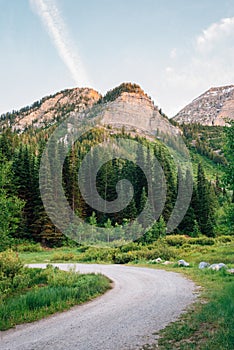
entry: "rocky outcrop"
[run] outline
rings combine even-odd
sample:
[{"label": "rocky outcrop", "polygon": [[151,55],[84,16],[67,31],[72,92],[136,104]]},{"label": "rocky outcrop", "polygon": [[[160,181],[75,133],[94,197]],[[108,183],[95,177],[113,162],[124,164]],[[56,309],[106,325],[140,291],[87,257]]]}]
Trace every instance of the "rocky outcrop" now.
[{"label": "rocky outcrop", "polygon": [[124,125],[125,129],[129,131],[133,130],[139,134],[144,133],[154,135],[154,134],[159,135],[162,133],[177,136],[180,132],[180,130],[172,125],[169,120],[162,116],[159,111],[158,107],[154,106],[153,102],[146,94],[124,92],[113,101],[104,104],[102,109],[101,116],[101,123],[105,125],[109,125],[115,128],[119,128]]},{"label": "rocky outcrop", "polygon": [[37,128],[42,127],[46,125],[50,125],[64,117],[71,112],[80,112],[85,109],[89,108],[100,99],[101,95],[96,91],[92,89],[86,88],[75,88],[73,89],[68,89],[55,94],[51,96],[45,97],[39,101],[35,102],[31,107],[26,107],[15,113],[15,117],[11,126],[15,130],[24,131],[28,127],[33,126],[33,128]]},{"label": "rocky outcrop", "polygon": [[234,85],[230,85],[228,86],[218,87],[212,88],[207,91],[194,100],[180,111],[173,119],[180,124],[184,123],[186,124],[195,123],[212,126],[210,125],[225,126],[225,119],[230,119],[234,120]]}]

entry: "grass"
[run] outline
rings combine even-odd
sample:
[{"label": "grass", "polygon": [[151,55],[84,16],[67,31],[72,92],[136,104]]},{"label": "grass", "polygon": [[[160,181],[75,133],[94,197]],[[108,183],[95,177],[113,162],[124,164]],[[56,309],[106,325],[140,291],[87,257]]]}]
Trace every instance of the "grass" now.
[{"label": "grass", "polygon": [[176,349],[219,350],[233,350],[234,338],[233,329],[234,331],[234,301],[233,297],[234,293],[234,282],[233,277],[224,270],[218,272],[209,270],[197,271],[193,268],[186,271],[186,276],[191,277],[203,287],[200,300],[193,305],[187,313],[182,315],[178,321],[169,325],[159,333],[159,339],[158,344],[151,349],[169,350]]},{"label": "grass", "polygon": [[[234,276],[224,270],[218,271],[213,271],[208,269],[198,270],[198,262],[205,261],[212,263],[224,262],[230,268],[234,267],[234,236],[222,236],[215,239],[209,239],[202,237],[198,240],[183,236],[175,235],[162,239],[153,244],[146,246],[130,243],[122,247],[114,248],[81,247],[77,248],[62,248],[49,251],[27,252],[19,253],[24,262],[37,262],[56,261],[122,263],[138,264],[140,266],[146,266],[152,268],[158,268],[181,273],[188,278],[192,279],[196,284],[202,287],[200,295],[196,303],[185,313],[181,316],[179,320],[169,325],[159,333],[159,337],[158,344],[152,345],[145,345],[144,349],[176,350],[180,349],[217,350],[233,350],[234,338],[234,296]],[[171,260],[172,264],[167,266],[151,262],[158,257],[160,257],[164,260]],[[190,263],[189,268],[178,267],[177,260],[184,259]]]},{"label": "grass", "polygon": [[[110,280],[101,274],[79,274],[74,271],[65,272],[51,266],[51,265],[44,269],[31,269],[20,266],[17,257],[7,256],[11,253],[2,253],[0,257],[0,330],[6,330],[13,327],[18,324],[35,321],[59,311],[67,310],[73,306],[89,300],[107,291],[110,287]],[[11,261],[11,270],[7,267]],[[17,264],[17,268],[14,269],[14,264]]]}]

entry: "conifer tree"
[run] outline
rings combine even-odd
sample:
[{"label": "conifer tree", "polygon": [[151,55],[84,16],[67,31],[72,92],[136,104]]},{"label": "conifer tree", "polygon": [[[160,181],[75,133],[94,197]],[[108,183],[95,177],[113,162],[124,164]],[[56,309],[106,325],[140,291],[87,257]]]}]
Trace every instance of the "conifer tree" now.
[{"label": "conifer tree", "polygon": [[197,210],[198,218],[199,225],[202,233],[210,237],[214,237],[215,219],[215,199],[213,195],[214,194],[211,190],[210,186],[208,182],[205,177],[204,171],[202,166],[200,162],[198,166],[197,181],[197,190],[198,200],[197,204],[198,204]]}]

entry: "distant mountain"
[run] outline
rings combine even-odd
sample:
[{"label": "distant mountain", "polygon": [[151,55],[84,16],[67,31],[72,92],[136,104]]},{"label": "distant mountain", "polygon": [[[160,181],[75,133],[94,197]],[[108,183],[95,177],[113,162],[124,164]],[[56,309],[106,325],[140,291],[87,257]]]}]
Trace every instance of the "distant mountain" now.
[{"label": "distant mountain", "polygon": [[110,126],[115,129],[124,127],[128,132],[137,133],[155,134],[160,138],[160,133],[171,134],[175,136],[181,132],[178,127],[173,126],[170,122],[159,110],[154,104],[150,97],[141,89],[139,85],[130,83],[122,83],[121,85],[111,90],[104,96],[92,89],[84,88],[77,88],[64,90],[53,95],[45,97],[29,106],[13,112],[4,114],[0,117],[0,127],[10,127],[15,131],[23,132],[29,128],[35,129],[48,127],[72,115],[78,118],[82,118],[89,114],[99,117],[101,125],[106,126]]},{"label": "distant mountain", "polygon": [[212,126],[212,125],[219,126],[225,126],[225,119],[234,119],[234,85],[228,85],[230,86],[215,87],[211,88],[207,91],[195,99],[178,113],[174,116],[173,120],[181,124],[191,124],[196,123],[198,124]]}]

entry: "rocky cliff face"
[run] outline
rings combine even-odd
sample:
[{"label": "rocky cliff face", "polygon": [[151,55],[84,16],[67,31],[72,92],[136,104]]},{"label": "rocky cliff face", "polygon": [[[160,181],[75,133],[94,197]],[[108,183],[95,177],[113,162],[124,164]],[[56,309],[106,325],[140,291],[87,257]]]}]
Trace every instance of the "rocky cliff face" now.
[{"label": "rocky cliff face", "polygon": [[19,111],[11,113],[1,116],[2,123],[1,121],[2,126],[6,125],[7,122],[9,124],[8,118],[10,115],[11,119],[10,125],[14,131],[15,130],[23,131],[28,127],[33,126],[33,128],[38,128],[50,125],[59,120],[67,115],[72,112],[80,112],[90,107],[100,99],[101,95],[96,91],[92,89],[84,88],[75,88],[73,89],[68,89],[55,94],[55,95],[45,97],[40,100],[36,102],[31,106],[23,108]]},{"label": "rocky cliff face", "polygon": [[114,101],[104,104],[102,109],[101,116],[101,123],[105,125],[111,125],[112,127],[119,128],[124,125],[125,129],[129,131],[134,131],[139,134],[140,133],[157,134],[164,133],[169,134],[176,135],[180,133],[179,129],[172,126],[170,122],[160,114],[158,109],[153,103],[151,99],[145,94],[130,92],[122,92]]},{"label": "rocky cliff face", "polygon": [[105,126],[110,126],[115,129],[124,128],[130,132],[150,134],[149,135],[155,134],[159,137],[161,133],[167,134],[178,135],[181,131],[172,125],[167,118],[161,115],[158,109],[150,98],[138,85],[129,83],[123,83],[118,87],[110,91],[103,97],[95,90],[86,88],[82,89],[77,88],[73,89],[65,90],[54,95],[46,97],[30,106],[22,109],[20,111],[9,114],[8,119],[1,115],[2,125],[10,124],[13,130],[18,130],[22,132],[28,127],[39,128],[51,125],[62,120],[70,115],[75,116],[75,118],[83,118],[87,113],[99,118],[101,124]]},{"label": "rocky cliff face", "polygon": [[173,119],[180,124],[185,123],[185,124],[196,123],[204,125],[214,125],[221,126],[225,125],[225,118],[234,120],[234,85],[229,85],[231,86],[227,86],[212,88],[207,91],[194,100],[180,111]]}]

